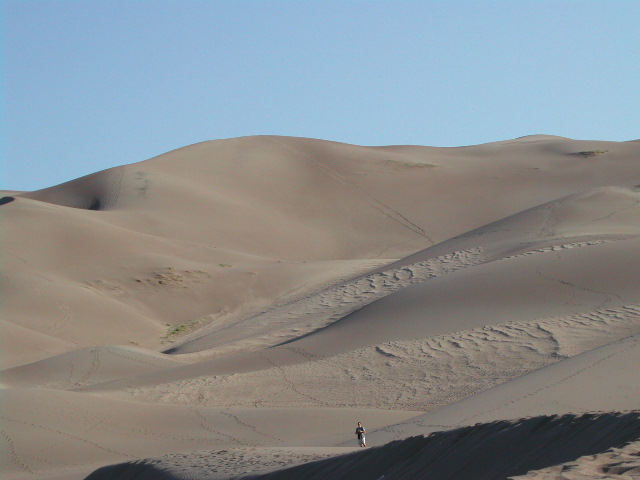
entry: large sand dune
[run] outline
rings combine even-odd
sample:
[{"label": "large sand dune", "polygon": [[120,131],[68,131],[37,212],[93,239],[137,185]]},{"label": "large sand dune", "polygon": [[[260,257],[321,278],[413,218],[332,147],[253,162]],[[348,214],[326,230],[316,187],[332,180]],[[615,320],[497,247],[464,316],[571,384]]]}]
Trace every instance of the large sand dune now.
[{"label": "large sand dune", "polygon": [[[346,453],[328,449],[314,452],[301,449],[256,449],[249,452],[231,451],[201,451],[187,459],[176,455],[168,455],[139,462],[130,462],[101,468],[86,478],[93,480],[112,478],[175,480],[189,478],[262,480],[286,480],[295,479],[330,480],[358,477],[372,480],[432,478],[443,479],[473,478],[491,480],[511,478],[581,479],[606,478],[630,478],[640,472],[637,466],[637,432],[640,427],[640,413],[596,414],[533,417],[516,421],[499,421],[404,439],[365,451]],[[300,462],[304,464],[270,473],[248,473],[261,463],[270,468]],[[321,459],[332,454],[333,458]]]},{"label": "large sand dune", "polygon": [[[351,478],[351,470],[373,465],[366,478],[419,478],[458,478],[464,466],[464,478],[496,478],[527,474],[526,478],[593,478],[612,474],[614,458],[625,458],[624,475],[638,470],[640,463],[624,442],[639,441],[640,384],[634,368],[640,360],[640,142],[581,141],[540,135],[458,149],[409,146],[365,147],[290,137],[250,137],[201,143],[34,192],[6,192],[0,204],[5,241],[3,264],[2,409],[3,479],[79,479],[105,464],[130,462],[96,471],[92,478],[140,478],[209,479],[240,478],[353,451],[355,421],[363,421],[369,432],[368,445],[393,450],[382,465],[372,461],[378,449],[273,474],[273,478]],[[505,462],[493,453],[516,440],[540,453],[535,460],[516,450],[522,469],[502,470]],[[545,451],[548,434],[564,439],[566,447],[557,457]],[[599,444],[590,433],[604,428],[621,433]],[[434,437],[457,443],[453,453],[440,454]],[[560,476],[569,468],[586,477]]]}]

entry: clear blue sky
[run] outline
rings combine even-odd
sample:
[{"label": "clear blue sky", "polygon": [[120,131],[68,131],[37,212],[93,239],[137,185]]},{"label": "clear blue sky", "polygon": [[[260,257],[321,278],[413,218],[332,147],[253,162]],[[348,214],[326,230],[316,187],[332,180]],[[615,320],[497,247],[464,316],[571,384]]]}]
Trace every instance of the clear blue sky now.
[{"label": "clear blue sky", "polygon": [[2,16],[2,169],[0,189],[36,190],[111,167],[144,160],[183,146],[205,140],[260,134],[303,136],[366,145],[411,144],[442,146],[464,146],[542,133],[582,139],[633,140],[640,138],[640,0],[571,1],[375,1],[118,1],[4,0]]}]

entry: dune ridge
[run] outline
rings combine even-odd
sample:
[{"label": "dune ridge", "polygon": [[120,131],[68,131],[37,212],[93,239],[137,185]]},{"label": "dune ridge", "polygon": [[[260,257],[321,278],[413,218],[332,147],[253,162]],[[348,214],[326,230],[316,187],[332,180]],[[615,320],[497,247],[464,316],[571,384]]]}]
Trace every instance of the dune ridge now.
[{"label": "dune ridge", "polygon": [[[421,478],[455,479],[460,478],[488,479],[527,478],[545,478],[545,470],[554,472],[556,478],[596,478],[597,474],[637,473],[637,443],[640,412],[613,414],[590,414],[534,417],[511,421],[499,421],[395,441],[379,447],[307,462],[303,452],[277,450],[271,453],[277,458],[258,459],[258,451],[240,457],[234,452],[201,452],[198,465],[188,464],[190,472],[197,469],[202,480],[230,478],[249,480],[270,479],[318,479],[335,480],[353,477],[375,480],[383,479],[406,480]],[[168,456],[137,463],[121,464],[100,469],[88,476],[86,480],[99,480],[105,478],[179,480],[189,478],[182,470],[184,459]],[[271,468],[286,461],[304,464],[264,474],[242,474],[243,470],[250,470],[260,465],[267,465]],[[572,470],[580,469],[582,477],[569,474],[565,477],[560,473],[570,469],[565,463],[571,460],[577,460],[569,465]],[[219,464],[226,465],[220,471],[215,471]],[[566,445],[568,437],[572,441]],[[221,457],[224,461],[214,461]]]},{"label": "dune ridge", "polygon": [[[502,421],[433,434],[428,437],[413,437],[391,443],[363,453],[358,452],[336,459],[319,461],[282,471],[249,478],[262,479],[289,479],[294,478],[323,479],[339,479],[354,475],[369,479],[400,480],[418,478],[452,479],[456,478],[503,479],[564,462],[581,456],[600,453],[614,447],[622,447],[638,438],[638,411],[625,414],[617,414],[612,417],[608,414],[575,416],[537,417],[510,422]],[[566,442],[568,438],[572,439],[569,446]],[[485,466],[479,470],[478,465]]]},{"label": "dune ridge", "polygon": [[[3,478],[11,480],[52,479],[114,478],[210,479],[272,477],[342,478],[370,463],[370,478],[415,478],[419,471],[454,479],[463,470],[469,478],[631,478],[640,466],[632,445],[637,445],[640,386],[634,369],[640,359],[640,173],[640,143],[581,141],[544,134],[482,145],[453,148],[410,146],[365,147],[311,139],[263,136],[197,143],[145,161],[114,168],[35,192],[12,192],[0,205],[7,245],[0,281],[4,295],[0,396],[2,403]],[[492,456],[516,441],[537,451],[507,450],[522,469],[508,470],[504,458]],[[357,420],[366,424],[370,449],[358,451],[353,431]],[[546,450],[548,438],[564,439],[556,457]]]}]

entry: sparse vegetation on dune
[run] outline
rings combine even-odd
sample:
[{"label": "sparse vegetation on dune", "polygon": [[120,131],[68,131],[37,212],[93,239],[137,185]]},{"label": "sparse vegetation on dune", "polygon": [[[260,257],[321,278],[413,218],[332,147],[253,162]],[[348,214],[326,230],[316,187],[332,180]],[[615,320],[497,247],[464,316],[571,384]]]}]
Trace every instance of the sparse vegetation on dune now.
[{"label": "sparse vegetation on dune", "polygon": [[591,150],[587,151],[582,151],[577,153],[577,155],[580,155],[584,157],[593,157],[603,155],[609,152],[608,150]]}]

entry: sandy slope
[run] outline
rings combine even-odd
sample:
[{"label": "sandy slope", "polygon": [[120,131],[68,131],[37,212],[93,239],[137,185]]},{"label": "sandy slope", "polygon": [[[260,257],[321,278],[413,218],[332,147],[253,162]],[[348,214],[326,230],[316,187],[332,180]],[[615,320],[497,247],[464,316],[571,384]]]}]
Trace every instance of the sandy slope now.
[{"label": "sandy slope", "polygon": [[[193,406],[167,405],[152,405],[93,396],[81,393],[41,388],[0,389],[3,412],[3,478],[43,478],[66,475],[70,478],[82,478],[100,464],[113,463],[170,452],[183,452],[232,448],[253,449],[268,446],[295,445],[302,443],[307,446],[344,442],[350,437],[342,428],[358,414],[370,419],[371,427],[381,427],[411,418],[419,412],[390,412],[381,410],[283,409],[212,408]],[[304,435],[297,426],[304,425]]]},{"label": "sandy slope", "polygon": [[372,432],[372,436],[379,444],[413,435],[504,419],[525,417],[535,415],[549,415],[565,412],[575,413],[637,410],[640,396],[640,381],[633,371],[640,357],[640,335],[636,334],[552,364],[426,413],[401,424],[391,426]]},{"label": "sandy slope", "polygon": [[479,480],[502,479],[566,461],[584,455],[602,452],[614,446],[619,447],[637,438],[640,413],[614,415],[608,414],[583,416],[537,417],[512,422],[502,421],[434,434],[428,437],[413,437],[370,450],[364,453],[355,453],[338,458],[322,461],[256,477],[260,479],[337,479],[354,477],[375,480],[382,478],[393,480],[416,478],[435,478],[442,479],[473,478]]},{"label": "sandy slope", "polygon": [[[105,467],[86,478],[93,480],[111,478],[178,480],[193,478],[212,480],[228,478],[278,480],[301,479],[336,480],[356,477],[373,480],[431,478],[443,480],[466,478],[491,480],[513,478],[621,478],[616,474],[639,474],[640,462],[636,448],[640,442],[632,443],[637,437],[640,426],[640,411],[631,413],[551,416],[534,417],[515,421],[499,421],[395,441],[380,447],[347,453],[329,449],[314,453],[299,449],[258,449],[241,454],[237,451],[212,451],[200,452],[188,459],[175,455]],[[262,474],[251,470],[262,464],[268,471],[287,463],[297,463],[306,459],[305,464]],[[333,458],[321,459],[333,452]],[[575,459],[572,463],[561,465]]]},{"label": "sandy slope", "polygon": [[[4,320],[53,338],[51,350],[59,351],[65,341],[82,346],[131,343],[158,349],[175,327],[185,331],[209,324],[233,323],[336,281],[368,271],[373,260],[384,263],[537,205],[600,186],[634,187],[637,183],[637,143],[576,141],[559,137],[535,136],[504,142],[464,148],[400,147],[361,147],[316,140],[281,137],[251,137],[200,143],[142,162],[107,170],[48,189],[11,196],[14,200],[1,206],[6,241],[4,274],[0,279],[5,295]],[[24,356],[7,341],[2,358],[6,367],[24,363]],[[33,351],[32,361],[47,355]],[[579,152],[605,152],[589,156]]]},{"label": "sandy slope", "polygon": [[183,364],[174,358],[154,352],[131,346],[96,346],[59,355],[25,365],[3,370],[0,374],[0,381],[6,385],[25,386],[65,389],[105,382],[151,371],[159,371]]},{"label": "sandy slope", "polygon": [[[2,428],[3,478],[82,478],[98,466],[147,456],[155,459],[119,467],[120,479],[143,473],[151,478],[222,478],[290,465],[353,450],[355,421],[363,420],[374,446],[416,435],[485,422],[544,415],[638,410],[640,391],[633,369],[639,362],[640,308],[640,169],[640,143],[578,141],[550,136],[536,136],[484,145],[449,149],[412,146],[364,147],[288,137],[252,137],[195,144],[147,161],[108,170],[41,191],[8,195],[0,204],[7,247],[0,281],[5,292],[3,314]],[[579,455],[603,454],[570,467],[579,475],[622,454],[634,469],[629,452],[607,453],[577,449],[557,463],[576,461]],[[495,429],[540,445],[540,438],[518,429],[524,422],[489,424],[468,434],[481,439]],[[567,417],[547,427],[558,436],[580,428],[578,417]],[[598,416],[596,425],[616,425],[618,414]],[[393,446],[403,457],[415,450],[409,443]],[[449,468],[460,461],[454,454],[439,468]],[[556,469],[530,478],[565,474]],[[487,459],[474,464],[490,473]],[[418,448],[434,449],[430,439]],[[587,444],[575,436],[575,447]]]}]

